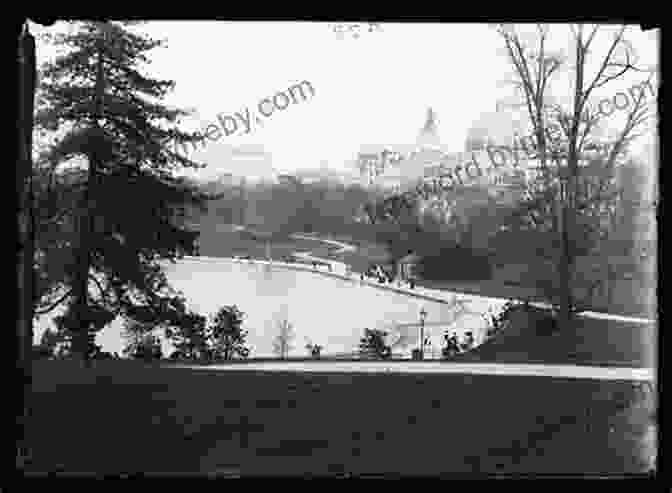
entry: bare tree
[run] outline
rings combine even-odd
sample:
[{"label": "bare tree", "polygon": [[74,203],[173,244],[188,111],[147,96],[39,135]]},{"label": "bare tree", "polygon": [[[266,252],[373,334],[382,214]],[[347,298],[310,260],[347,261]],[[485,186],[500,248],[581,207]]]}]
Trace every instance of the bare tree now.
[{"label": "bare tree", "polygon": [[[627,107],[625,124],[615,140],[607,146],[600,139],[601,108],[591,109],[590,101],[595,99],[595,90],[633,71],[646,72],[648,77],[644,84],[650,85],[654,72],[650,69],[641,69],[634,66],[635,52],[625,36],[626,26],[618,28],[609,43],[607,51],[601,58],[595,55],[597,51],[594,43],[598,32],[608,32],[608,28],[595,25],[587,34],[585,25],[570,26],[573,53],[568,56],[548,49],[549,27],[538,24],[534,41],[525,40],[514,27],[501,25],[498,30],[504,41],[508,58],[515,70],[515,85],[525,104],[532,129],[534,143],[533,158],[539,162],[541,180],[537,181],[538,190],[549,199],[546,203],[550,218],[551,231],[559,238],[559,253],[554,260],[560,280],[558,301],[561,327],[568,327],[575,304],[572,293],[572,273],[575,266],[576,254],[571,245],[579,239],[581,231],[578,226],[581,204],[578,189],[581,171],[593,149],[603,150],[604,179],[598,191],[605,189],[611,175],[609,171],[626,152],[630,142],[640,135],[635,132],[640,129],[649,116],[643,90],[634,98],[633,104]],[[566,105],[555,102],[548,96],[551,79],[565,67],[571,78],[572,93]],[[597,72],[591,77],[588,70],[597,61]],[[599,194],[588,201],[594,203],[602,198]]]},{"label": "bare tree", "polygon": [[291,343],[295,336],[293,325],[285,318],[283,318],[277,322],[277,328],[279,332],[276,336],[273,345],[274,353],[278,355],[281,359],[285,359],[293,347]]}]

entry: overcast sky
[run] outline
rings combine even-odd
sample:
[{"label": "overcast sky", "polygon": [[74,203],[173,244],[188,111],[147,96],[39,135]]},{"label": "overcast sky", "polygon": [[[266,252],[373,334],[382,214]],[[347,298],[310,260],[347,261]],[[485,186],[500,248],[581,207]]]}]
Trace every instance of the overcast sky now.
[{"label": "overcast sky", "polygon": [[[283,111],[276,110],[261,126],[253,124],[250,133],[237,132],[209,143],[199,156],[210,164],[205,172],[209,175],[225,172],[259,174],[270,168],[286,171],[327,165],[342,170],[364,145],[412,144],[424,122],[427,107],[431,106],[439,117],[439,138],[448,149],[462,152],[467,131],[483,112],[494,111],[497,99],[511,94],[511,88],[501,84],[510,68],[502,52],[502,40],[491,26],[484,24],[405,24],[384,23],[371,33],[363,23],[358,36],[336,34],[332,24],[312,22],[268,22],[163,21],[146,23],[141,29],[154,38],[167,39],[167,47],[154,50],[149,68],[154,76],[175,80],[177,87],[166,103],[198,110],[198,119],[186,124],[195,130],[217,122],[217,114],[232,115],[247,108],[255,112],[259,101],[304,80],[312,84],[316,95],[299,104],[293,104]],[[653,36],[634,27],[630,36],[636,49],[652,64],[658,58]],[[231,146],[265,150],[270,155],[261,160],[231,155]],[[556,46],[566,49],[570,33],[568,26],[554,25]],[[54,55],[52,50],[38,45],[39,61]]]}]

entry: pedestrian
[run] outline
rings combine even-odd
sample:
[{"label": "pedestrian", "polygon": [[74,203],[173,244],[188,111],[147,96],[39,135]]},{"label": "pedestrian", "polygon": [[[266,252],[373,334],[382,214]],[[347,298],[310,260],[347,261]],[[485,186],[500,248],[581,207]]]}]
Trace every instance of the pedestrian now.
[{"label": "pedestrian", "polygon": [[468,349],[472,348],[475,342],[475,339],[472,331],[468,331],[466,334],[466,343],[467,349]]},{"label": "pedestrian", "polygon": [[453,332],[450,338],[450,346],[455,353],[459,352],[459,342],[457,336],[455,332]]}]

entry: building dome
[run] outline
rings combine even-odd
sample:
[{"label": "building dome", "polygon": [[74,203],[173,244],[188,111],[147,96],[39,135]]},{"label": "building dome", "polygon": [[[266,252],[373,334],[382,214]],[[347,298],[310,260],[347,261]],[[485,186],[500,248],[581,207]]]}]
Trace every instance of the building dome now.
[{"label": "building dome", "polygon": [[417,138],[416,143],[419,149],[430,148],[436,148],[440,146],[440,141],[438,135],[438,120],[436,112],[435,113],[431,107],[427,110],[425,123],[421,129]]}]

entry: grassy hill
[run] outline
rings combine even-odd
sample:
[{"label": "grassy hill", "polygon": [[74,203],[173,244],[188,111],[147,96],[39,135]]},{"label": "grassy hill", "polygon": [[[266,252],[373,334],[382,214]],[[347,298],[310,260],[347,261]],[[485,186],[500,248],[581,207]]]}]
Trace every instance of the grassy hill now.
[{"label": "grassy hill", "polygon": [[512,315],[510,327],[504,330],[500,335],[469,352],[455,358],[461,361],[507,363],[525,363],[529,362],[555,364],[573,363],[578,364],[638,367],[655,367],[657,330],[655,324],[644,325],[627,322],[582,318],[577,318],[571,329],[550,334],[539,334],[539,322],[543,311],[532,309],[530,314],[521,311]]}]

